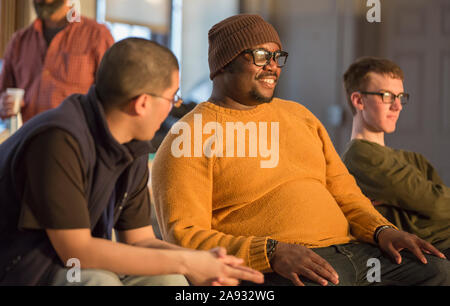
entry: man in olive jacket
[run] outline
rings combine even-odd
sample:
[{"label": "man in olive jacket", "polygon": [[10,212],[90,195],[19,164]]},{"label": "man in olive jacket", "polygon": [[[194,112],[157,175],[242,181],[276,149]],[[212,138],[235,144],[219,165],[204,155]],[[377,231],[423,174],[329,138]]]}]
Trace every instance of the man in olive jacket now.
[{"label": "man in olive jacket", "polygon": [[444,184],[437,172],[424,156],[418,153],[394,149],[386,146],[384,140],[385,133],[391,133],[395,131],[397,121],[404,106],[408,103],[409,95],[404,92],[403,83],[404,76],[400,67],[391,61],[379,58],[367,57],[358,60],[350,66],[344,76],[344,80],[350,106],[354,114],[351,140],[343,156],[343,160],[349,170],[355,177],[364,194],[371,199],[376,207],[385,217],[399,228],[412,233],[433,244],[448,257],[450,256],[450,188]]}]

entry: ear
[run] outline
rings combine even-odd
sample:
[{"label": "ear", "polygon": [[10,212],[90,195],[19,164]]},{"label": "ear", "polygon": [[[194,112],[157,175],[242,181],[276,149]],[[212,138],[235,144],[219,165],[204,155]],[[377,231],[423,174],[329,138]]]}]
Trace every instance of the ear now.
[{"label": "ear", "polygon": [[353,92],[350,97],[353,106],[358,112],[358,110],[361,111],[364,109],[364,104],[362,98],[362,94],[358,92]]},{"label": "ear", "polygon": [[223,74],[229,71],[229,69],[221,68],[217,74],[216,72],[216,76]]},{"label": "ear", "polygon": [[138,116],[145,116],[145,114],[149,111],[150,105],[150,97],[147,95],[143,94],[130,102],[131,111],[137,115]]}]

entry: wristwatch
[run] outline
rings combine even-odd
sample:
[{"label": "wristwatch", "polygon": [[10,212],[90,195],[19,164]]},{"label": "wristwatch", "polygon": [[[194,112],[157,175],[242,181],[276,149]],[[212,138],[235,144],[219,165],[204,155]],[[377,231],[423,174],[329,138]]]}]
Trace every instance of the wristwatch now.
[{"label": "wristwatch", "polygon": [[269,238],[267,241],[266,246],[266,253],[269,263],[270,263],[273,258],[274,254],[275,254],[275,250],[278,243],[278,241],[274,240]]},{"label": "wristwatch", "polygon": [[394,228],[393,226],[389,225],[383,225],[385,226],[380,226],[375,230],[373,238],[374,240],[377,244],[379,243],[378,238],[379,234],[384,230],[390,228]]}]

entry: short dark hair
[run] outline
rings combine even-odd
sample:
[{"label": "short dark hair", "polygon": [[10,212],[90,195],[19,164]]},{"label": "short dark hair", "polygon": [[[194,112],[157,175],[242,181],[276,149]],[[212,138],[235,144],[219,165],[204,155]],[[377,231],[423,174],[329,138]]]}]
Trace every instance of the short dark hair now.
[{"label": "short dark hair", "polygon": [[352,93],[365,90],[369,80],[368,74],[371,72],[380,74],[403,80],[404,76],[402,69],[394,62],[384,58],[372,57],[363,57],[358,59],[348,68],[343,77],[347,98],[347,100],[354,116],[356,114],[356,110],[353,105],[351,99]]},{"label": "short dark hair", "polygon": [[139,38],[128,38],[114,44],[104,55],[97,72],[96,77],[96,91],[105,109],[122,105],[134,98],[146,92],[156,94],[160,94],[171,85],[173,71],[179,70],[179,64],[174,54],[167,48],[153,41]]}]

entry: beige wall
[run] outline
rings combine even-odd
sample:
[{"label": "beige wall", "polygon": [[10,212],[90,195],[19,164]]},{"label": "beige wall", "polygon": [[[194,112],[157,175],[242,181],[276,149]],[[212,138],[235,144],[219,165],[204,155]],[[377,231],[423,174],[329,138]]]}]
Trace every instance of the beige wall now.
[{"label": "beige wall", "polygon": [[32,13],[31,0],[2,0],[0,3],[0,58],[1,58],[6,47],[14,32],[30,24],[32,17]]},{"label": "beige wall", "polygon": [[93,19],[96,19],[96,0],[81,0],[81,11],[82,15]]},{"label": "beige wall", "polygon": [[182,57],[182,64],[181,87],[183,95],[188,94],[192,88],[200,82],[209,80],[208,51],[208,31],[214,24],[225,18],[238,13],[239,5],[237,0],[190,0],[188,1],[183,1]]}]

